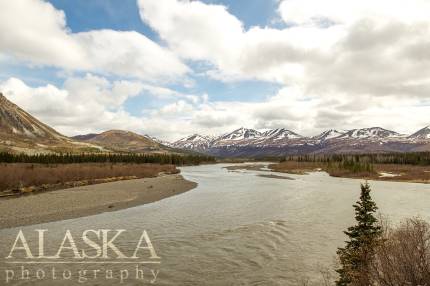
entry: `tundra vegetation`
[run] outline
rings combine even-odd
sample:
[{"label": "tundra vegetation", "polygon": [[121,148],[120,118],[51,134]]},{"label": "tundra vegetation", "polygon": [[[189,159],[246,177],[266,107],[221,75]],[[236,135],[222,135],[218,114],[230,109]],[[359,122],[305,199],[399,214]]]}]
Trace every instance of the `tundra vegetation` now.
[{"label": "tundra vegetation", "polygon": [[0,195],[9,196],[37,191],[50,190],[120,180],[150,177],[154,177],[161,173],[167,173],[172,174],[180,172],[175,166],[188,165],[196,165],[206,162],[213,162],[215,159],[209,156],[191,155],[161,154],[48,154],[29,155],[23,154],[0,153]]},{"label": "tundra vegetation", "polygon": [[317,170],[323,170],[335,177],[361,178],[374,180],[403,181],[426,183],[430,182],[430,152],[422,152],[420,153],[397,153],[375,154],[353,154],[312,155],[294,156],[290,156],[282,158],[279,163],[273,164],[269,166],[273,171],[301,174]]}]

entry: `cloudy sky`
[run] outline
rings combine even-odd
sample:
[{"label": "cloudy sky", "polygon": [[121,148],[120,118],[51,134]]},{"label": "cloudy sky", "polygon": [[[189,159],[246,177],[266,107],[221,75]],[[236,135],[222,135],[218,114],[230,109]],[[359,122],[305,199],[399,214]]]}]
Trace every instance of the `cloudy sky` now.
[{"label": "cloudy sky", "polygon": [[10,99],[40,119],[67,135],[73,135],[115,129],[126,129],[172,141],[193,133],[219,134],[242,126],[259,129],[284,127],[304,135],[313,135],[330,128],[344,129],[379,126],[408,134],[430,124],[430,0],[197,0],[73,0],[14,0],[0,2],[0,90]]}]

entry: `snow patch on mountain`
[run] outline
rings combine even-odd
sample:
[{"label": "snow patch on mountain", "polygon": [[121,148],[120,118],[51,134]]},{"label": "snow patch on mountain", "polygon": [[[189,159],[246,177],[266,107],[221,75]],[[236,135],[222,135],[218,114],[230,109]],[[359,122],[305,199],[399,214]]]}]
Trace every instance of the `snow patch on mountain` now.
[{"label": "snow patch on mountain", "polygon": [[177,141],[171,144],[170,145],[170,146],[178,148],[188,149],[203,150],[209,147],[210,143],[213,139],[213,138],[209,136],[205,136],[198,134],[195,134],[188,136]]},{"label": "snow patch on mountain", "polygon": [[259,131],[242,127],[232,132],[222,135],[216,139],[216,141],[227,140],[232,140],[236,141],[248,139],[254,139],[259,138],[263,135]]},{"label": "snow patch on mountain", "polygon": [[267,139],[276,140],[274,141],[285,139],[296,139],[303,138],[303,136],[284,128],[280,128],[276,129],[268,130],[263,133],[262,132],[262,137],[264,137]]},{"label": "snow patch on mountain", "polygon": [[340,130],[330,129],[323,132],[316,136],[312,137],[312,139],[324,141],[325,140],[327,140],[339,137],[347,132],[346,130]]},{"label": "snow patch on mountain", "polygon": [[347,139],[351,138],[356,139],[370,139],[368,138],[377,139],[388,138],[401,137],[402,135],[394,131],[389,130],[379,127],[370,127],[372,128],[354,129],[350,130],[338,137],[336,138],[343,139]]},{"label": "snow patch on mountain", "polygon": [[273,155],[280,154],[286,154],[290,152],[294,154],[317,152],[326,152],[330,153],[343,152],[375,152],[399,150],[403,152],[405,150],[414,150],[414,148],[425,148],[430,142],[430,126],[428,126],[409,136],[379,127],[375,127],[349,130],[339,130],[333,129],[327,130],[318,135],[311,137],[305,137],[287,129],[283,128],[259,130],[251,129],[243,127],[217,137],[212,137],[195,134],[182,139],[174,143],[173,146],[178,148],[191,149],[205,153],[223,156],[239,156],[261,154]]},{"label": "snow patch on mountain", "polygon": [[421,129],[408,137],[408,138],[413,139],[430,139],[430,125]]}]

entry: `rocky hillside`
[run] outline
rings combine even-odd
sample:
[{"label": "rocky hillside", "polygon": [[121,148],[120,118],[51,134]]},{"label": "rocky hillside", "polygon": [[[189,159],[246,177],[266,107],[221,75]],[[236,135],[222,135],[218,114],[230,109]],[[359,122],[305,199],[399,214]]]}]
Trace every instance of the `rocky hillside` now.
[{"label": "rocky hillside", "polygon": [[146,136],[140,135],[129,131],[117,130],[111,130],[98,134],[79,135],[71,138],[73,139],[98,145],[114,151],[125,152],[144,153],[163,152],[167,152],[172,151],[169,147],[165,146]]},{"label": "rocky hillside", "polygon": [[67,141],[67,138],[48,126],[44,124],[11,102],[4,96],[0,92],[0,133],[11,137],[32,138],[45,141]]},{"label": "rocky hillside", "polygon": [[0,151],[31,153],[64,152],[82,152],[97,151],[104,148],[86,143],[76,142],[58,132],[40,121],[7,99],[4,95],[0,93]]},{"label": "rocky hillside", "polygon": [[430,141],[430,126],[427,126],[422,129],[421,129],[408,137],[411,139],[414,140],[424,140],[429,139]]}]

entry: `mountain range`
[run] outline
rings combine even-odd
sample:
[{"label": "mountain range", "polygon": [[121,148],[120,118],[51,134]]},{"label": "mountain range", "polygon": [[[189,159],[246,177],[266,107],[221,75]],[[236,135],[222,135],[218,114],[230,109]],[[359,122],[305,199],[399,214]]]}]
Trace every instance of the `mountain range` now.
[{"label": "mountain range", "polygon": [[430,125],[410,135],[406,135],[379,127],[375,127],[349,130],[339,130],[331,129],[314,136],[309,137],[303,136],[284,128],[266,130],[262,131],[242,127],[233,131],[219,136],[213,137],[196,134],[183,138],[171,144],[172,147],[191,150],[222,157],[239,156],[252,157],[309,154],[334,153],[401,152],[430,151]]}]

